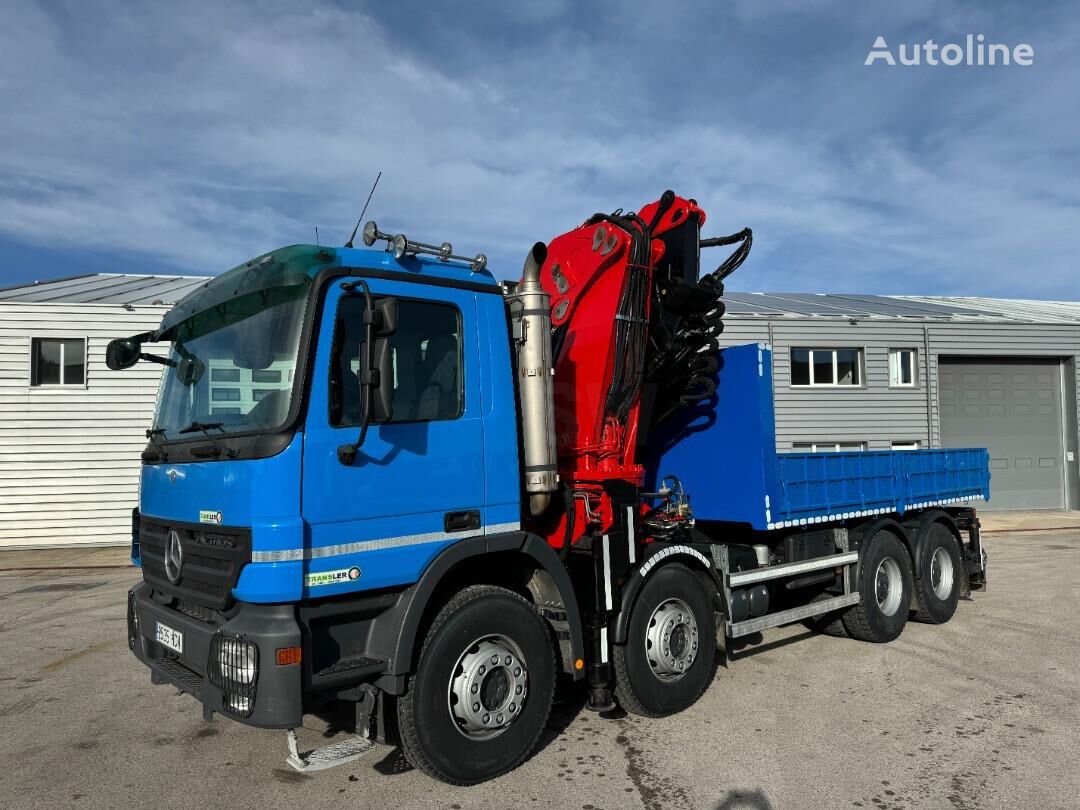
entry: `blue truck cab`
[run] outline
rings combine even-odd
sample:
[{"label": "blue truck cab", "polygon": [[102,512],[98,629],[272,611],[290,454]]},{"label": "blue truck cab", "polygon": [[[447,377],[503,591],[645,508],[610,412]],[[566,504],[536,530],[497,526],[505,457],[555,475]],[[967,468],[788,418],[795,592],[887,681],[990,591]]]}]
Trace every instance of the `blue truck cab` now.
[{"label": "blue truck cab", "polygon": [[[400,638],[371,638],[371,631],[420,620],[407,610],[422,575],[449,545],[468,536],[475,551],[521,547],[517,428],[506,313],[501,289],[488,271],[471,272],[420,256],[399,261],[390,252],[295,245],[268,253],[215,278],[172,309],[150,341],[172,342],[149,444],[144,454],[134,562],[142,566],[144,581],[130,593],[131,647],[155,675],[195,694],[207,709],[259,726],[294,728],[313,703],[368,674],[394,692],[411,663],[410,653],[394,658]],[[391,338],[393,418],[372,427],[351,463],[342,463],[338,451],[361,431],[359,384],[365,299],[357,281],[373,296],[397,301],[397,325]],[[326,620],[336,610],[349,615],[390,613],[383,622]],[[559,573],[554,553],[535,541],[530,546]]]},{"label": "blue truck cab", "polygon": [[605,495],[618,505],[607,518],[592,514],[588,493],[564,492],[568,511],[582,498],[589,526],[559,549],[529,523],[523,378],[550,379],[549,369],[518,364],[526,340],[542,340],[550,364],[549,306],[517,305],[479,260],[468,266],[420,251],[295,246],[272,250],[209,281],[170,310],[157,330],[110,343],[107,361],[116,370],[144,360],[165,366],[142,464],[140,499],[134,518],[132,556],[143,578],[128,594],[128,646],[156,683],[171,685],[197,698],[207,719],[216,714],[263,728],[297,729],[304,715],[341,699],[355,704],[359,737],[400,743],[412,764],[443,780],[468,785],[506,772],[529,756],[549,714],[557,677],[588,681],[590,709],[611,709],[615,696],[626,710],[651,717],[680,711],[694,702],[712,678],[717,632],[733,638],[805,620],[872,642],[895,639],[909,617],[947,622],[962,590],[980,586],[985,565],[975,514],[965,502],[989,495],[986,451],[916,451],[821,455],[776,453],[769,348],[756,344],[719,351],[714,398],[682,413],[649,441],[647,491],[605,484]]}]

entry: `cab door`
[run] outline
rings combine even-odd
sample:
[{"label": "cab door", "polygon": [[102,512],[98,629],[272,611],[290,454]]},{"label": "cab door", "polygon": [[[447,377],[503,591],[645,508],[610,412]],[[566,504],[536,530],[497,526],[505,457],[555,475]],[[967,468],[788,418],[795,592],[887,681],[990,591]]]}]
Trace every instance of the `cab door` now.
[{"label": "cab door", "polygon": [[338,282],[328,291],[321,319],[304,440],[302,510],[307,532],[305,595],[310,597],[411,583],[442,548],[460,538],[483,533],[484,495],[484,438],[475,292],[414,283],[372,279],[368,282],[374,298],[392,296],[398,299],[398,325],[390,340],[393,363],[393,392],[392,418],[388,422],[371,425],[352,465],[339,462],[338,446],[357,440],[360,431],[359,358],[363,329],[364,296],[357,290],[349,292]]}]

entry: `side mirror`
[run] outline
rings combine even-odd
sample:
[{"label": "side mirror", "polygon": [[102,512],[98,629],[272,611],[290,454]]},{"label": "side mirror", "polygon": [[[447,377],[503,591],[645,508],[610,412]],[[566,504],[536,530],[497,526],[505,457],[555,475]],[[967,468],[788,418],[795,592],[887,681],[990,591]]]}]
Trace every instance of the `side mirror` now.
[{"label": "side mirror", "polygon": [[184,385],[189,387],[199,382],[205,373],[206,367],[202,361],[193,356],[187,356],[182,358],[179,362],[177,370],[177,376]]},{"label": "side mirror", "polygon": [[389,421],[392,416],[394,385],[393,353],[389,338],[396,331],[398,320],[398,300],[390,296],[374,302],[365,281],[356,281],[341,285],[350,292],[360,287],[366,298],[364,317],[366,340],[360,344],[360,357],[359,389],[362,411],[359,438],[354,442],[341,445],[336,449],[339,463],[350,466],[355,462],[359,448],[363,445],[370,424]]},{"label": "side mirror", "polygon": [[372,411],[371,422],[386,422],[392,418],[392,411],[394,388],[392,353],[390,342],[386,337],[375,340],[372,356],[372,368],[371,403]]},{"label": "side mirror", "polygon": [[115,339],[109,342],[106,349],[106,364],[108,368],[115,371],[122,370],[132,367],[139,361],[141,353],[141,343],[131,338]]},{"label": "side mirror", "polygon": [[393,335],[396,331],[398,323],[398,301],[394,296],[380,299],[374,303],[372,315],[372,324],[376,337],[388,337]]}]

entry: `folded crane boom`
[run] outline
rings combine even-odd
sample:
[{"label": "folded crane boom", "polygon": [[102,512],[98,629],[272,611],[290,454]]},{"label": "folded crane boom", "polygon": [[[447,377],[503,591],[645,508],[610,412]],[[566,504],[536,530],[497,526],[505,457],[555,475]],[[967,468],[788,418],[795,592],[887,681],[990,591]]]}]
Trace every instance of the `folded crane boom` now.
[{"label": "folded crane boom", "polygon": [[[701,240],[706,214],[696,201],[667,192],[635,213],[596,214],[577,228],[550,241],[539,281],[550,298],[554,365],[555,434],[559,477],[567,494],[561,516],[546,515],[536,525],[557,548],[598,523],[608,526],[613,518],[612,504],[603,489],[606,482],[619,481],[640,489],[647,474],[640,455],[653,428],[681,406],[713,396],[716,340],[723,328],[722,280],[744,261],[751,245],[749,228],[733,236]],[[714,273],[700,278],[700,247],[733,244],[740,246]],[[568,533],[567,522],[579,529]]]}]

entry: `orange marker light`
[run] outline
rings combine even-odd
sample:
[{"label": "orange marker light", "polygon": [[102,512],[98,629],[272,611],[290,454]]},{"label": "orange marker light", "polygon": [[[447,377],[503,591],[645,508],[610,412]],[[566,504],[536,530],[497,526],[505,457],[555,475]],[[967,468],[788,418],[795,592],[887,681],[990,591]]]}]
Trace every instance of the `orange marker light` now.
[{"label": "orange marker light", "polygon": [[276,663],[281,666],[295,664],[300,664],[302,656],[302,649],[299,645],[294,647],[280,648],[276,649]]},{"label": "orange marker light", "polygon": [[582,670],[584,665],[583,659],[579,659],[581,658],[575,660],[574,664],[575,670]]}]

